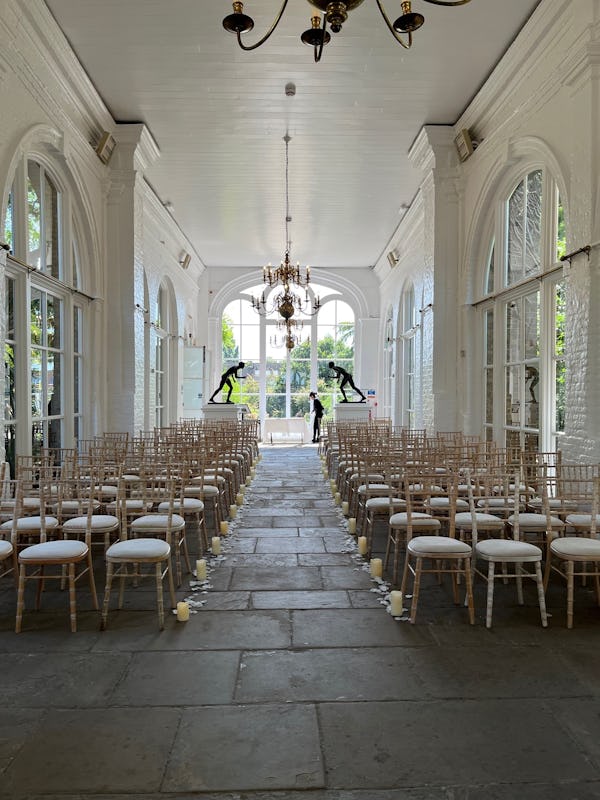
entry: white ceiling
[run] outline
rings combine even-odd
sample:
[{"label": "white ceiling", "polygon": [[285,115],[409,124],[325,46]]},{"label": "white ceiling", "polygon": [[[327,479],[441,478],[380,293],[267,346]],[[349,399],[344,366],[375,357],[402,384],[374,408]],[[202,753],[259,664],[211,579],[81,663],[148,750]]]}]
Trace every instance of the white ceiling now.
[{"label": "white ceiling", "polygon": [[[407,152],[423,124],[453,124],[522,27],[540,0],[475,0],[464,6],[446,8],[415,0],[412,7],[427,19],[409,52],[395,43],[371,0],[354,11],[315,65],[311,50],[300,42],[300,34],[309,26],[310,8],[304,0],[291,0],[278,29],[267,43],[251,53],[239,50],[234,36],[222,29],[222,19],[232,8],[225,0],[48,0],[47,4],[116,121],[145,123],[157,142],[162,155],[146,176],[163,203],[172,203],[171,212],[207,267],[257,267],[281,260],[285,247],[285,132],[291,135],[289,160],[292,260],[318,267],[366,267],[378,261],[418,188],[420,176],[408,161]],[[256,41],[272,22],[280,0],[246,0],[244,11],[256,20],[249,41]],[[386,0],[387,14],[393,20],[401,13],[399,0]],[[284,86],[291,81],[296,85],[296,97],[285,96]]]}]

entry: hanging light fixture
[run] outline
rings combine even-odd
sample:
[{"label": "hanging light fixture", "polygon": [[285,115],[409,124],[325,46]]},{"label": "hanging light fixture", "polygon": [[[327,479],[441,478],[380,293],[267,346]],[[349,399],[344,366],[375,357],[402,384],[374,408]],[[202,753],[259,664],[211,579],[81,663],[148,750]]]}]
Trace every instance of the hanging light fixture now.
[{"label": "hanging light fixture", "polygon": [[[328,24],[332,33],[339,33],[348,17],[348,13],[362,4],[363,0],[348,0],[341,2],[326,0],[307,0],[315,9],[311,17],[311,27],[301,35],[301,41],[312,47],[315,63],[320,61],[324,45],[330,42],[331,36],[327,29]],[[233,2],[233,13],[223,18],[223,27],[228,31],[235,34],[240,48],[244,50],[254,50],[267,41],[276,28],[288,4],[288,0],[284,0],[274,21],[263,37],[252,45],[246,45],[242,40],[242,35],[252,30],[254,26],[254,20],[243,12],[243,2]],[[396,41],[406,49],[412,47],[412,34],[421,27],[426,19],[419,12],[413,12],[411,0],[402,0],[401,5],[402,14],[392,23],[388,17],[380,0],[375,1],[387,27]],[[422,0],[420,1],[442,6],[458,6],[467,4],[471,0]]]},{"label": "hanging light fixture", "polygon": [[302,342],[302,336],[300,332],[303,328],[303,322],[292,319],[288,319],[277,323],[277,328],[283,332],[283,336],[274,335],[270,337],[270,343],[272,347],[286,347],[289,352],[296,346]]},{"label": "hanging light fixture", "polygon": [[[264,290],[260,298],[252,297],[252,306],[260,314],[264,316],[278,313],[284,322],[282,324],[290,323],[296,312],[309,316],[316,314],[320,308],[320,300],[316,296],[312,302],[308,292],[308,287],[311,279],[309,266],[302,272],[299,263],[292,265],[290,258],[291,243],[289,236],[289,224],[292,220],[289,207],[289,144],[291,137],[287,132],[283,139],[285,143],[285,203],[286,207],[285,224],[285,232],[286,248],[284,258],[276,269],[270,263],[263,267],[263,282],[270,287],[281,286],[281,291],[268,299]],[[305,289],[305,295],[303,299],[293,290],[294,286]],[[288,338],[292,335],[288,324]]]}]

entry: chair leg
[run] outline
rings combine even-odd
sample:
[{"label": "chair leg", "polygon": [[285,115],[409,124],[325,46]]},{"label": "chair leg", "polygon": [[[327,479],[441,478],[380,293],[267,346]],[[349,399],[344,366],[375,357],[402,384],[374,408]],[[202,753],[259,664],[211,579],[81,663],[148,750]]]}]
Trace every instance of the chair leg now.
[{"label": "chair leg", "polygon": [[41,565],[39,571],[39,578],[37,583],[36,600],[36,606],[35,604],[36,611],[39,611],[41,606],[41,596],[44,586],[44,565]]},{"label": "chair leg", "polygon": [[494,589],[494,582],[495,562],[490,561],[488,565],[487,590],[486,620],[486,628],[491,628],[492,624],[493,601]]},{"label": "chair leg", "polygon": [[567,628],[570,629],[573,627],[573,604],[574,582],[574,561],[568,561],[567,566]]},{"label": "chair leg", "polygon": [[96,590],[95,579],[93,568],[92,555],[91,551],[92,550],[88,551],[87,561],[89,577],[90,590],[92,597],[93,605],[95,610],[99,610],[98,598]]},{"label": "chair leg", "polygon": [[421,577],[423,559],[421,557],[417,557],[416,561],[412,600],[410,618],[410,623],[414,624],[416,620],[416,617]]},{"label": "chair leg", "polygon": [[[409,560],[410,556],[407,548],[405,556],[405,560],[404,565],[401,586],[401,590],[403,598],[406,596],[406,588],[408,576],[409,568]],[[396,577],[394,580],[394,585],[396,585]],[[397,568],[395,568],[395,572],[397,573]],[[396,548],[397,546],[397,540],[396,542]],[[395,555],[396,558],[396,552]]]},{"label": "chair leg", "polygon": [[22,624],[22,616],[24,608],[24,594],[26,575],[26,566],[21,563],[19,571],[19,578],[17,598],[15,633],[20,633]]},{"label": "chair leg", "polygon": [[516,562],[515,566],[517,593],[518,605],[524,605],[523,588],[523,581],[522,579],[523,567],[521,562]]},{"label": "chair leg", "polygon": [[548,626],[545,598],[544,588],[543,584],[541,566],[540,562],[535,562],[535,571],[538,595],[542,625],[544,627]]},{"label": "chair leg", "polygon": [[101,619],[101,630],[105,630],[106,628],[109,608],[112,583],[114,571],[114,566],[112,562],[108,562],[107,567],[105,589],[104,596]]},{"label": "chair leg", "polygon": [[171,608],[176,608],[176,604],[175,591],[174,585],[173,576],[169,560],[167,560],[167,576],[170,596],[171,602]]},{"label": "chair leg", "polygon": [[[162,573],[162,562],[157,562],[155,566],[155,572],[157,596],[157,607],[160,630],[164,630],[164,609],[163,596]],[[169,571],[170,573],[170,564],[168,566]]]},{"label": "chair leg", "polygon": [[467,558],[464,562],[465,573],[466,595],[468,608],[469,620],[471,626],[475,624],[474,602],[472,584],[471,559]]},{"label": "chair leg", "polygon": [[71,632],[75,633],[77,628],[76,605],[75,573],[75,563],[68,563],[68,577],[69,599],[70,622]]}]

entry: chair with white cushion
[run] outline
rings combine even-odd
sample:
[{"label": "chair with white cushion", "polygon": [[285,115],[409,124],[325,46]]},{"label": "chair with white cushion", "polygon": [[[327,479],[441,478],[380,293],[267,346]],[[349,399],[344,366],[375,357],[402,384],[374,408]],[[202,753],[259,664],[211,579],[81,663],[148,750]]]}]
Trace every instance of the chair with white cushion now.
[{"label": "chair with white cushion", "polygon": [[[594,477],[585,482],[581,479],[579,483],[580,499],[580,508],[574,513],[567,516],[566,520],[568,527],[575,535],[558,536],[550,542],[544,578],[546,588],[552,572],[560,575],[567,582],[567,628],[573,628],[573,613],[575,577],[580,577],[585,581],[589,576],[594,578],[596,597],[597,602],[600,607],[600,540],[597,535],[600,530],[600,477]],[[587,496],[587,502],[584,502],[584,492]]]},{"label": "chair with white cushion", "polygon": [[[476,567],[475,572],[487,582],[486,628],[491,628],[493,609],[495,579],[500,578],[504,581],[515,579],[517,587],[517,598],[519,605],[523,605],[523,578],[533,579],[536,583],[542,626],[547,627],[547,617],[541,567],[543,555],[541,548],[531,543],[519,540],[519,510],[508,518],[512,523],[513,538],[490,538],[484,541],[477,541],[474,535],[473,540],[476,559],[486,562],[488,566],[486,572],[481,571]],[[517,509],[521,509],[520,473],[515,473],[510,481],[514,492],[512,507]],[[525,569],[524,564],[533,564],[533,572]],[[502,565],[502,571],[496,575],[496,564]],[[508,565],[513,565],[514,571],[508,572]],[[477,525],[473,530],[476,534]]]},{"label": "chair with white cushion", "polygon": [[[154,575],[157,595],[157,607],[160,630],[164,629],[163,579],[167,577],[172,609],[176,604],[171,561],[171,547],[173,536],[173,524],[178,528],[185,527],[185,521],[173,512],[173,504],[175,487],[172,478],[162,478],[163,502],[168,502],[167,511],[140,516],[132,521],[132,538],[128,538],[128,529],[123,505],[120,513],[121,525],[121,539],[110,546],[106,552],[106,562],[107,566],[105,592],[102,613],[101,630],[106,629],[108,617],[113,579],[118,577],[120,581],[118,607],[122,609],[126,579],[136,580]],[[144,570],[144,564],[154,568],[149,572]],[[133,529],[138,522],[137,529]]]},{"label": "chair with white cushion", "polygon": [[[26,581],[31,580],[37,581],[36,611],[40,608],[41,596],[46,580],[60,580],[62,584],[65,580],[65,572],[69,593],[70,625],[72,633],[77,630],[76,603],[76,582],[87,574],[94,608],[98,611],[98,604],[91,555],[91,540],[88,533],[83,541],[58,538],[50,540],[49,535],[59,535],[57,519],[46,514],[46,509],[53,505],[63,490],[63,486],[60,482],[40,487],[40,515],[35,518],[26,517],[13,519],[13,546],[17,552],[19,573],[15,632],[20,633],[22,626]],[[24,534],[39,536],[39,542],[17,550],[17,541]],[[20,522],[30,523],[31,519],[36,519],[36,531],[21,528]],[[22,506],[22,498],[19,498],[16,507],[18,513]],[[50,571],[54,567],[60,568],[56,572]]]}]

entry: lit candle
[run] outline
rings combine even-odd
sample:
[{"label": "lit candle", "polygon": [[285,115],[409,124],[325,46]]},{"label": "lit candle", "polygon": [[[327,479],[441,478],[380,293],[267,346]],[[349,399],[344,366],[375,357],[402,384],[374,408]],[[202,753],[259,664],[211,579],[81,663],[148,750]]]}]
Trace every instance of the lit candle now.
[{"label": "lit candle", "polygon": [[349,534],[355,535],[356,533],[356,529],[357,523],[356,518],[349,518],[348,523],[348,530]]},{"label": "lit candle", "polygon": [[190,611],[189,606],[187,602],[182,601],[177,603],[176,614],[177,621],[181,622],[185,622],[189,620],[190,615]]},{"label": "lit candle", "polygon": [[402,591],[395,590],[390,593],[390,598],[391,612],[392,616],[401,616],[403,612],[403,602]]},{"label": "lit candle", "polygon": [[245,493],[246,488],[245,484],[241,484],[239,488],[239,492],[241,493],[242,497],[246,494]]},{"label": "lit candle", "polygon": [[378,558],[372,558],[370,562],[370,573],[371,577],[376,577],[381,578],[383,570],[382,559]]},{"label": "lit candle", "polygon": [[207,564],[205,559],[200,559],[196,561],[196,576],[198,580],[206,580],[207,576]]},{"label": "lit candle", "polygon": [[340,492],[335,492],[334,497],[334,499],[335,505],[339,506],[341,502],[341,496]]},{"label": "lit candle", "polygon": [[236,504],[239,506],[243,505],[244,497],[243,493],[240,492],[236,494]]},{"label": "lit candle", "polygon": [[344,516],[347,516],[349,512],[349,505],[348,501],[343,501],[342,504],[342,512]]},{"label": "lit candle", "polygon": [[366,555],[368,547],[367,544],[367,536],[359,536],[358,539],[358,551],[360,555]]},{"label": "lit candle", "polygon": [[252,466],[250,471],[251,477],[255,477],[256,473],[256,469],[253,467]]},{"label": "lit candle", "polygon": [[[228,534],[228,522],[226,521],[221,521],[220,524],[220,532],[221,536],[224,536]],[[213,538],[217,538],[219,537],[215,537]]]},{"label": "lit candle", "polygon": [[246,481],[245,479],[246,486],[250,486],[251,484],[251,476],[247,476]]},{"label": "lit candle", "polygon": [[237,505],[235,504],[231,504],[229,508],[229,514],[232,519],[236,517],[237,513]]},{"label": "lit candle", "polygon": [[213,536],[211,542],[211,550],[213,555],[220,555],[221,549],[221,539],[217,536]]},{"label": "lit candle", "polygon": [[336,482],[334,479],[330,479],[330,487],[332,491],[335,491],[336,486]]}]

